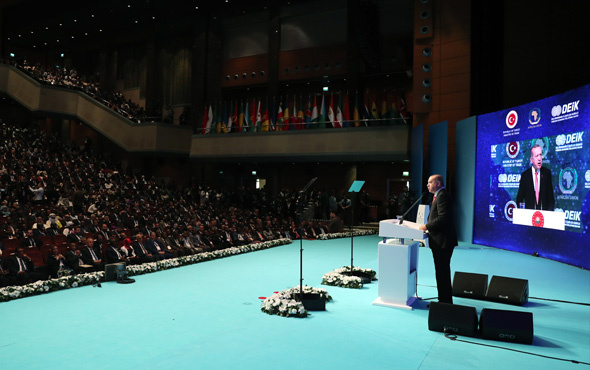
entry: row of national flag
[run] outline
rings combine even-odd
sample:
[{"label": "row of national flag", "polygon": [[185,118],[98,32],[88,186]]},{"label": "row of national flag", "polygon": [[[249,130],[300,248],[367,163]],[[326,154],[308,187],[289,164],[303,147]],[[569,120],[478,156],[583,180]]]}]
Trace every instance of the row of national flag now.
[{"label": "row of national flag", "polygon": [[377,94],[366,92],[361,100],[360,94],[355,94],[354,99],[350,98],[348,93],[314,95],[306,97],[300,96],[287,97],[283,99],[255,99],[227,101],[206,104],[204,110],[201,133],[262,132],[313,129],[356,127],[391,125],[398,124],[407,124],[408,117],[404,95],[398,96],[393,93],[383,93],[377,103]]}]

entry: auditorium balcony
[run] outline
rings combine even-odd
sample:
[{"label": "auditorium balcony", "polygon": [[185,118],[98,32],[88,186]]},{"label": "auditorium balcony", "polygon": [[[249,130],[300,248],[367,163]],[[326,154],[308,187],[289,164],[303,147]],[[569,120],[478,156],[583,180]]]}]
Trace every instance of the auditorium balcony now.
[{"label": "auditorium balcony", "polygon": [[5,94],[35,115],[77,120],[91,128],[127,152],[140,153],[165,153],[188,157],[198,161],[233,161],[244,162],[267,161],[290,162],[341,161],[398,161],[408,159],[409,125],[398,125],[373,127],[265,132],[250,132],[230,135],[218,134],[205,135],[193,134],[193,127],[154,123],[143,123],[139,125],[107,107],[81,91],[41,84],[17,68],[6,64],[0,64],[0,94]]}]

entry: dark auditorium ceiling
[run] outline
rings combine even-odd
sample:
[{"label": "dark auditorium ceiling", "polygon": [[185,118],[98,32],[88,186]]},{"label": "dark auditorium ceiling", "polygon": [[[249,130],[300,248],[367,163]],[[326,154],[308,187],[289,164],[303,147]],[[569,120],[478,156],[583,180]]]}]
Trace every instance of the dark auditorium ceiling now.
[{"label": "dark auditorium ceiling", "polygon": [[107,39],[130,37],[143,34],[147,31],[154,33],[178,33],[191,28],[195,22],[203,21],[206,16],[235,15],[261,11],[267,8],[271,2],[275,4],[289,4],[310,2],[307,0],[254,0],[250,1],[222,0],[105,0],[96,1],[80,0],[75,1],[67,0],[5,0],[2,4],[2,32],[3,44],[28,49],[45,50],[66,49]]}]

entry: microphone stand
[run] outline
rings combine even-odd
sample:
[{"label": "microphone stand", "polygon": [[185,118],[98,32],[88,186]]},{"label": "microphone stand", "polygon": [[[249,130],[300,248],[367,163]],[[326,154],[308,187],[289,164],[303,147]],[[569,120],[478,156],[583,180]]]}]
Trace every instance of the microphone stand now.
[{"label": "microphone stand", "polygon": [[423,192],[422,194],[411,206],[404,214],[399,221],[399,225],[403,225],[402,224],[408,214],[418,203],[428,192]]},{"label": "microphone stand", "polygon": [[[303,303],[303,239],[300,234],[300,288],[299,301]],[[297,202],[297,209],[301,211],[298,215],[300,224],[303,220],[303,216],[302,205],[298,204],[303,200],[303,196],[305,193],[317,179],[315,176],[299,193],[299,198]]]}]

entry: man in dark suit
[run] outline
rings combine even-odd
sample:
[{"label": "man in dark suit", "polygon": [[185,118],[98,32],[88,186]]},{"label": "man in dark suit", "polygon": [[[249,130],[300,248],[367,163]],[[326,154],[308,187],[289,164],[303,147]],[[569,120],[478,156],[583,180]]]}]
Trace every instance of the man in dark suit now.
[{"label": "man in dark suit", "polygon": [[102,271],[104,268],[104,263],[102,260],[102,252],[101,248],[94,245],[94,240],[92,237],[88,237],[85,242],[85,246],[81,250],[82,259],[86,265],[92,265],[96,271]]},{"label": "man in dark suit", "polygon": [[41,280],[48,278],[43,274],[36,272],[34,264],[31,258],[26,255],[23,248],[20,247],[16,249],[15,255],[10,257],[7,262],[7,266],[10,275],[14,276],[18,281],[18,283],[22,285]]},{"label": "man in dark suit", "polygon": [[157,238],[156,232],[151,232],[150,237],[146,240],[145,245],[147,249],[152,255],[155,259],[160,260],[172,258],[174,257],[173,254],[168,251],[165,244],[162,240]]},{"label": "man in dark suit", "polygon": [[158,260],[158,258],[154,257],[148,250],[146,247],[146,242],[142,233],[138,233],[136,236],[136,240],[133,245],[133,249],[138,259],[141,263],[154,262]]},{"label": "man in dark suit", "polygon": [[429,235],[429,245],[433,255],[439,302],[448,303],[453,304],[452,293],[450,262],[454,248],[458,243],[454,224],[453,205],[453,201],[449,193],[444,187],[444,179],[440,174],[430,176],[427,186],[429,191],[434,194],[433,201],[428,218],[427,224],[418,226],[421,231],[428,231]]},{"label": "man in dark suit", "polygon": [[33,248],[38,249],[41,247],[42,243],[39,239],[36,238],[32,229],[28,229],[30,230],[27,230],[26,237],[22,239],[21,244],[22,248]]},{"label": "man in dark suit", "polygon": [[542,166],[543,157],[542,152],[543,151],[540,145],[536,144],[531,149],[531,154],[530,161],[532,166],[521,174],[520,182],[516,200],[518,207],[524,200],[524,208],[528,209],[545,210],[554,211],[555,201],[552,180],[552,175],[550,169]]}]

